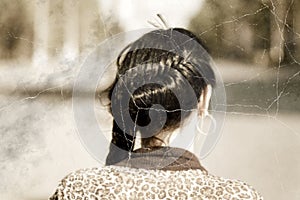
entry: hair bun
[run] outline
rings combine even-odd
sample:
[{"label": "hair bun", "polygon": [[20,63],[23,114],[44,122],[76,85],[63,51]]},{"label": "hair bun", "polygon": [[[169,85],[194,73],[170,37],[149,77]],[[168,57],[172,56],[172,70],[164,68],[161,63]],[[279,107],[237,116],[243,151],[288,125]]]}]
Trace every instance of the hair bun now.
[{"label": "hair bun", "polygon": [[111,107],[112,113],[119,126],[123,126],[123,130],[128,134],[134,135],[136,131],[140,131],[144,137],[148,137],[152,136],[163,129],[171,128],[178,125],[182,117],[191,112],[191,110],[196,108],[198,100],[193,88],[188,81],[178,70],[158,64],[149,63],[144,65],[139,65],[134,68],[129,69],[125,74],[120,75],[111,95]]}]

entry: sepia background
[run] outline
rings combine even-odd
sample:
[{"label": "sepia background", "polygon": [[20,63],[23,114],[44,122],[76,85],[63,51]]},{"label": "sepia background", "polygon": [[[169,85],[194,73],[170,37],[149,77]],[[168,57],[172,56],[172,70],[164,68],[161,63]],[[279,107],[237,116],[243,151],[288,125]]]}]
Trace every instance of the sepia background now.
[{"label": "sepia background", "polygon": [[[152,20],[157,13],[163,14],[171,27],[183,27],[192,31],[202,39],[209,50],[223,79],[227,98],[227,111],[221,139],[210,155],[201,161],[211,174],[245,181],[258,190],[266,199],[279,200],[285,199],[294,200],[300,199],[300,47],[300,0],[227,0],[223,1],[211,0],[167,0],[163,1],[119,0],[0,0],[0,199],[18,199],[39,200],[46,199],[51,195],[61,178],[76,169],[103,165],[92,158],[82,145],[77,135],[72,109],[72,87],[81,66],[88,54],[104,40],[118,33],[151,27],[147,21]],[[111,126],[108,122],[110,115],[97,103],[99,123],[106,130],[108,138]],[[107,140],[107,146],[103,148],[103,158],[105,158],[109,144]],[[111,81],[112,77],[108,76],[106,82]]]}]

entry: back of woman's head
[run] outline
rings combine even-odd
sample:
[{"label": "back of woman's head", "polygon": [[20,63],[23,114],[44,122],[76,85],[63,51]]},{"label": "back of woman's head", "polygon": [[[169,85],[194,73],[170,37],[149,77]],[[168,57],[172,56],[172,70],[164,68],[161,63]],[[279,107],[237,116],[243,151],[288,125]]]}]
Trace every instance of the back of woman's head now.
[{"label": "back of woman's head", "polygon": [[144,145],[151,144],[151,141],[159,138],[155,137],[160,133],[174,130],[188,117],[192,110],[196,109],[202,92],[207,85],[215,86],[215,77],[210,65],[210,58],[207,52],[202,46],[201,41],[192,33],[184,29],[175,28],[166,30],[157,30],[147,33],[124,49],[120,54],[117,61],[118,71],[115,81],[109,89],[109,96],[111,103],[111,112],[114,118],[110,151],[107,157],[106,164],[108,165],[116,163],[128,157],[134,146],[136,133],[140,132]]}]

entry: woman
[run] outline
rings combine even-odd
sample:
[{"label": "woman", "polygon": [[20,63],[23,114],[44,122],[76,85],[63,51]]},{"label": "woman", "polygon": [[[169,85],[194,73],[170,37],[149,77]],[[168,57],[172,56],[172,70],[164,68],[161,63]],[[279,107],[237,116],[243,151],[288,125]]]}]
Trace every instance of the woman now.
[{"label": "woman", "polygon": [[[173,132],[184,124],[195,111],[200,119],[208,115],[208,111],[210,96],[216,81],[213,71],[210,65],[210,57],[202,46],[200,40],[192,33],[184,29],[176,28],[164,30],[157,30],[147,33],[124,49],[117,59],[118,72],[115,80],[108,90],[111,107],[110,111],[114,119],[113,121],[112,138],[108,155],[106,161],[106,166],[102,168],[86,169],[72,173],[62,180],[55,194],[51,199],[263,199],[251,186],[239,181],[221,178],[209,174],[200,163],[194,154],[184,149],[168,146]],[[140,140],[141,148],[135,149],[136,140]],[[197,127],[200,133],[202,127]]]}]

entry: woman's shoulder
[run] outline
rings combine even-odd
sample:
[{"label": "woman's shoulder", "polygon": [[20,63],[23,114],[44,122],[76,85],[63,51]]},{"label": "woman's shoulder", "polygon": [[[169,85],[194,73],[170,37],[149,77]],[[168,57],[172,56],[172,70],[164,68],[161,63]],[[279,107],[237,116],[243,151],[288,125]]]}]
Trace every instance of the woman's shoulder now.
[{"label": "woman's shoulder", "polygon": [[254,199],[262,199],[258,192],[249,185],[243,182],[236,180],[226,179],[221,177],[215,176],[203,171],[193,169],[180,171],[154,170],[140,169],[116,166],[107,166],[97,168],[81,169],[70,174],[61,181],[55,193],[49,200],[78,199],[102,199],[106,198],[113,199]]}]

